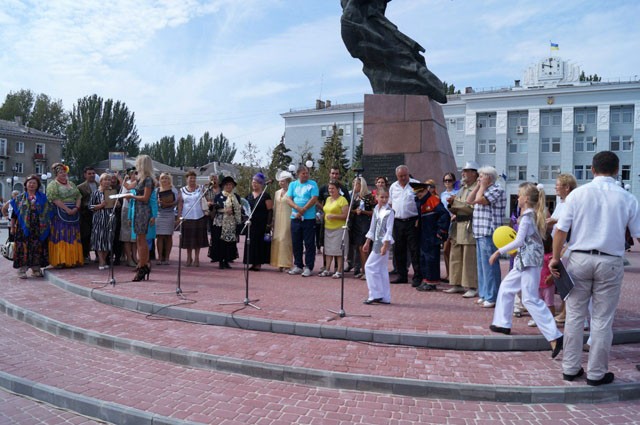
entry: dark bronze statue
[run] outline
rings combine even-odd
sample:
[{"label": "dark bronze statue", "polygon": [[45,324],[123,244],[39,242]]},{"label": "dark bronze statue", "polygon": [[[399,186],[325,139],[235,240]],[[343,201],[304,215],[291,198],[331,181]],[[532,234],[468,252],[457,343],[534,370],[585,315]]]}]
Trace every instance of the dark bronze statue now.
[{"label": "dark bronze statue", "polygon": [[363,71],[370,81],[375,94],[426,95],[442,104],[447,102],[443,84],[437,76],[428,70],[425,60],[421,53],[426,51],[421,45],[399,31],[384,15],[387,3],[392,0],[341,0],[343,11],[341,19],[341,35],[349,53],[363,62]]}]

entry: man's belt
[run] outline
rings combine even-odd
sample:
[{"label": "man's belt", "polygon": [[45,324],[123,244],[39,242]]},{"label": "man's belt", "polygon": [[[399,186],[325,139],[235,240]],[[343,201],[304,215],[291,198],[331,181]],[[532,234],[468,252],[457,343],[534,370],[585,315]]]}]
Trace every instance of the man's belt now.
[{"label": "man's belt", "polygon": [[455,221],[460,222],[467,222],[472,220],[472,216],[456,216],[456,217]]},{"label": "man's belt", "polygon": [[406,222],[415,221],[418,217],[419,216],[414,216],[414,217],[399,219],[401,218],[396,218],[393,220],[400,222]]},{"label": "man's belt", "polygon": [[595,255],[606,256],[619,257],[619,256],[607,253],[597,250],[572,250],[572,252],[584,253],[586,254]]}]

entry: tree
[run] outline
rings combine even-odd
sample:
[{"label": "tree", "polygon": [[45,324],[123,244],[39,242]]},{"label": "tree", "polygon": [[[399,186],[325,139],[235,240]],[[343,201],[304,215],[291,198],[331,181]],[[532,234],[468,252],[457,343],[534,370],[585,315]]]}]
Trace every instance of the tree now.
[{"label": "tree", "polygon": [[93,164],[98,160],[106,159],[110,151],[124,152],[128,156],[138,156],[140,139],[137,133],[134,113],[130,112],[124,103],[110,99],[104,100],[95,94],[78,100],[71,113],[69,126],[67,128],[67,140],[63,149],[63,156],[71,169],[71,174],[79,179],[82,179],[82,170],[85,166]]},{"label": "tree", "polygon": [[346,176],[348,170],[349,161],[346,156],[347,147],[346,149],[342,142],[342,136],[335,123],[334,125],[331,137],[327,139],[322,148],[320,154],[320,158],[318,161],[318,169],[316,175],[318,181],[318,185],[321,186],[327,183],[330,169],[335,167],[339,168],[342,176]]},{"label": "tree", "polygon": [[31,90],[22,90],[14,93],[12,92],[7,95],[3,104],[0,108],[0,119],[9,120],[13,121],[16,117],[20,117],[23,124],[35,129],[49,133],[58,136],[64,136],[66,128],[69,122],[69,116],[63,107],[61,100],[52,100],[47,94],[40,94],[36,96]]},{"label": "tree", "polygon": [[185,137],[183,137],[179,140],[177,149],[176,150],[176,166],[181,167],[195,167],[203,164],[197,164],[195,160],[195,139],[193,135],[188,135]]},{"label": "tree", "polygon": [[250,192],[251,186],[251,182],[253,175],[260,171],[260,161],[258,149],[256,145],[249,141],[245,146],[243,151],[241,152],[244,162],[241,164],[237,164],[239,171],[237,182],[236,192],[242,196],[244,196]]},{"label": "tree", "polygon": [[278,170],[288,170],[289,165],[292,163],[292,157],[288,154],[292,149],[287,148],[284,141],[284,134],[280,141],[273,149],[270,153],[271,161],[268,168],[268,178],[274,178]]},{"label": "tree", "polygon": [[462,93],[458,89],[456,92],[455,85],[453,84],[449,85],[445,80],[443,83],[444,94],[448,95],[458,94]]},{"label": "tree", "polygon": [[591,75],[586,76],[584,71],[581,71],[581,73],[579,77],[579,81],[584,82],[586,81],[591,82],[600,82],[602,78],[595,74],[595,73]]},{"label": "tree", "polygon": [[155,160],[161,163],[174,167],[176,166],[176,157],[175,136],[163,136],[159,141],[145,146],[141,149],[140,153],[151,156]]},{"label": "tree", "polygon": [[235,157],[237,150],[235,144],[230,144],[229,140],[221,133],[213,139],[213,147],[211,155],[212,156],[211,161],[217,161],[223,163],[232,163]]}]

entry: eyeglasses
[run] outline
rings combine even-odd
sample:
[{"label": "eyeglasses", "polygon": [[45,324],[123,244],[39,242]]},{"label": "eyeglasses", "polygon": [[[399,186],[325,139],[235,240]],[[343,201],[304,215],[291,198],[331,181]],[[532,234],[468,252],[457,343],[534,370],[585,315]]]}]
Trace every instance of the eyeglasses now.
[{"label": "eyeglasses", "polygon": [[443,182],[454,182],[454,180],[450,179],[444,179]]}]

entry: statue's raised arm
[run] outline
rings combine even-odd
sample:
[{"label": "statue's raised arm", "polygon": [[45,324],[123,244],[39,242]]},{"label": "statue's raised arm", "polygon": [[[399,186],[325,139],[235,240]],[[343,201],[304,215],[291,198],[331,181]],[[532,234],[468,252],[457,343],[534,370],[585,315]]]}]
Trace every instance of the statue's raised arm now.
[{"label": "statue's raised arm", "polygon": [[426,95],[442,104],[447,102],[443,84],[437,76],[429,71],[422,53],[426,50],[418,43],[399,31],[397,27],[385,17],[386,4],[392,0],[341,0],[343,11],[341,19],[341,35],[349,53],[363,62],[363,71],[370,81],[375,94]]}]

